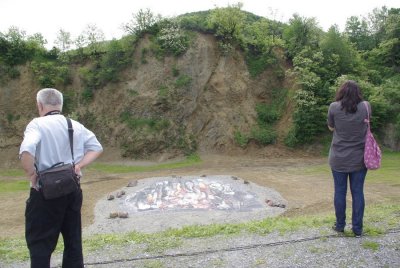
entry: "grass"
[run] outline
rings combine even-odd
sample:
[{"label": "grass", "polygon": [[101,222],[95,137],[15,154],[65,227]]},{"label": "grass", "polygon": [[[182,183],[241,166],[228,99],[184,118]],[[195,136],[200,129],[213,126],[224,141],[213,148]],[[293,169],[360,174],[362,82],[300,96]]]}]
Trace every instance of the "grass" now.
[{"label": "grass", "polygon": [[120,165],[116,165],[100,163],[94,163],[87,168],[98,171],[106,173],[124,173],[139,172],[154,171],[166,169],[173,169],[186,167],[201,163],[201,158],[197,155],[189,155],[185,160],[177,162],[169,163],[165,163],[156,165],[146,166],[138,166]]},{"label": "grass", "polygon": [[164,267],[162,262],[159,260],[148,260],[150,261],[146,261],[143,263],[143,267],[146,268],[160,268]]},{"label": "grass", "polygon": [[0,193],[10,193],[23,191],[27,191],[28,188],[29,190],[29,181],[26,179],[22,180],[12,180],[10,181],[0,180]]},{"label": "grass", "polygon": [[[368,171],[366,178],[366,182],[374,182],[385,183],[400,186],[400,152],[384,151],[382,155],[382,164],[380,169],[376,170],[372,170]],[[331,176],[331,171],[329,166],[326,162],[326,164],[317,165],[312,167],[303,169],[303,173],[307,175],[318,175]],[[296,173],[300,171],[297,168]]]},{"label": "grass", "polygon": [[378,250],[379,248],[379,243],[372,241],[365,241],[362,243],[362,247],[365,249],[370,249],[374,251]]},{"label": "grass", "polygon": [[24,171],[21,169],[0,169],[0,177],[21,177],[25,175]]},{"label": "grass", "polygon": [[[310,228],[319,228],[330,227],[334,220],[334,215],[309,216],[299,216],[290,218],[283,216],[256,221],[234,224],[223,224],[197,225],[189,226],[178,229],[170,229],[165,231],[149,234],[137,232],[133,232],[122,234],[104,234],[94,235],[90,237],[84,238],[83,244],[84,252],[90,252],[111,246],[116,247],[123,247],[130,244],[137,244],[144,245],[146,253],[162,253],[169,249],[178,247],[182,244],[184,239],[193,238],[204,238],[218,236],[223,236],[238,235],[244,233],[253,233],[263,235],[274,232],[278,232],[283,235],[298,230]],[[399,227],[400,217],[400,205],[376,205],[366,207],[364,235],[369,236],[374,236],[384,234],[385,230],[390,228]],[[23,261],[29,258],[24,239],[6,239],[0,240],[0,259],[7,262],[16,261]],[[62,246],[62,242],[57,248],[56,252],[61,252]]]}]

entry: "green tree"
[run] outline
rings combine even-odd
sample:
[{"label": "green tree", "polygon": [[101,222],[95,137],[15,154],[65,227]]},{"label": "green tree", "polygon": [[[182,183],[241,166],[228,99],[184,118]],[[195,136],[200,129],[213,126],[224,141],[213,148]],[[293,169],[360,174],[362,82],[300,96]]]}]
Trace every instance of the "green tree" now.
[{"label": "green tree", "polygon": [[313,49],[318,48],[319,41],[322,30],[319,28],[315,18],[306,18],[302,17],[295,13],[289,21],[289,25],[284,29],[283,34],[283,39],[285,42],[288,57],[291,59],[299,53],[303,48],[307,46]]},{"label": "green tree", "polygon": [[36,61],[33,61],[30,67],[35,75],[35,77],[39,83],[41,87],[55,87],[64,86],[70,83],[71,79],[69,70],[68,66],[62,65],[55,61],[47,61],[40,60]]},{"label": "green tree", "polygon": [[136,13],[132,14],[132,19],[127,23],[123,26],[124,31],[128,34],[140,36],[149,31],[155,24],[161,20],[161,15],[155,15],[150,9],[146,9],[146,10],[141,9]]},{"label": "green tree", "polygon": [[47,41],[41,33],[37,33],[32,35],[31,35],[27,37],[27,42],[30,43],[39,48],[44,48],[45,44],[47,44]]},{"label": "green tree", "polygon": [[82,34],[82,35],[87,42],[88,48],[90,52],[90,53],[95,54],[100,50],[101,42],[105,41],[105,36],[103,31],[99,28],[98,28],[96,24],[88,24]]},{"label": "green tree", "polygon": [[98,85],[102,86],[109,82],[114,82],[118,81],[118,75],[123,68],[129,63],[131,53],[123,47],[122,41],[113,39],[107,46],[105,52],[102,56],[99,66],[99,69],[95,71],[98,81]]},{"label": "green tree", "polygon": [[177,56],[181,54],[187,50],[189,43],[188,37],[185,33],[181,28],[176,20],[167,20],[162,23],[161,29],[157,35],[157,40],[160,44],[162,48],[171,53]]},{"label": "green tree", "polygon": [[400,8],[393,8],[388,11],[388,17],[385,23],[385,39],[398,38],[400,37]]},{"label": "green tree", "polygon": [[292,128],[285,139],[285,144],[292,147],[301,144],[312,142],[318,134],[323,132],[326,128],[326,117],[327,107],[321,105],[320,102],[313,92],[302,90],[298,90],[294,97],[296,107],[293,116],[293,124]]},{"label": "green tree", "polygon": [[[383,24],[381,31],[379,33],[379,42],[377,46],[373,49],[369,51],[365,54],[366,64],[369,70],[376,70],[379,74],[380,79],[374,79],[379,82],[384,78],[387,78],[399,72],[400,70],[400,9],[389,9],[391,10],[384,9],[385,12],[377,13],[386,19],[379,24]],[[387,14],[387,16],[383,15]],[[376,37],[373,38],[377,39]]]},{"label": "green tree", "polygon": [[270,24],[268,20],[263,18],[249,25],[244,28],[244,34],[246,42],[255,49],[259,50],[261,52],[265,52],[270,53],[276,42],[277,42],[270,31]]},{"label": "green tree", "polygon": [[242,30],[244,25],[245,17],[246,19],[245,13],[241,11],[243,4],[239,2],[239,3],[232,5],[228,5],[228,7],[222,8],[216,8],[212,10],[208,18],[208,24],[210,28],[215,30],[215,33],[217,37],[222,39],[225,43],[230,43],[241,39]]},{"label": "green tree", "polygon": [[71,47],[72,41],[71,37],[71,33],[66,31],[62,29],[61,28],[58,32],[57,37],[55,41],[55,43],[62,53],[66,51]]},{"label": "green tree", "polygon": [[281,39],[274,37],[271,31],[270,23],[266,18],[261,18],[253,23],[248,24],[244,27],[243,34],[243,42],[242,46],[244,46],[246,51],[246,62],[248,66],[249,71],[252,77],[255,77],[259,74],[266,69],[266,67],[276,62],[276,58],[273,51],[274,47],[282,47],[283,43]]},{"label": "green tree", "polygon": [[177,18],[179,21],[180,25],[183,29],[202,32],[208,33],[210,30],[207,22],[207,18],[209,13],[209,11],[198,11],[200,12],[195,12],[178,16]]},{"label": "green tree", "polygon": [[26,41],[27,36],[25,31],[19,29],[18,27],[12,26],[8,30],[5,34],[1,34],[1,38],[2,40],[0,44],[1,45],[0,50],[2,52],[0,56],[2,61],[9,66],[13,66],[25,63],[28,60],[33,58],[34,54],[33,46],[29,48]]},{"label": "green tree", "polygon": [[[332,26],[324,36],[320,43],[321,51],[323,52],[326,63],[325,65],[328,69],[331,66],[336,69],[338,73],[335,74],[333,73],[334,76],[329,78],[333,80],[341,74],[345,74],[357,72],[360,64],[358,55],[356,51],[352,46],[345,36],[341,34],[336,26]],[[335,63],[335,66],[330,64]]]},{"label": "green tree", "polygon": [[369,24],[370,29],[374,42],[375,47],[379,46],[379,45],[382,41],[384,39],[385,33],[385,23],[387,19],[388,15],[388,10],[386,6],[381,7],[383,8],[374,8],[372,12],[368,14]]},{"label": "green tree", "polygon": [[371,39],[371,34],[369,30],[368,23],[365,19],[360,20],[357,16],[353,16],[346,20],[345,33],[348,37],[350,42],[351,42],[355,45],[357,49],[363,51],[372,49],[374,46],[374,42],[372,38]]}]

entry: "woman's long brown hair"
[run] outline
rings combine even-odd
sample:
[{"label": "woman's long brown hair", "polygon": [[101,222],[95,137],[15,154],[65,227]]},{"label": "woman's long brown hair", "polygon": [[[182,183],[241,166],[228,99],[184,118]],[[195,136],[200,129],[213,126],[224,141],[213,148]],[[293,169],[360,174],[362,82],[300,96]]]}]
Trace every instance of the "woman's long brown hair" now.
[{"label": "woman's long brown hair", "polygon": [[363,99],[360,88],[356,82],[352,80],[349,80],[342,84],[342,85],[339,89],[336,94],[336,101],[341,101],[341,109],[344,110],[349,113],[355,113],[357,110],[357,104],[364,100]]}]

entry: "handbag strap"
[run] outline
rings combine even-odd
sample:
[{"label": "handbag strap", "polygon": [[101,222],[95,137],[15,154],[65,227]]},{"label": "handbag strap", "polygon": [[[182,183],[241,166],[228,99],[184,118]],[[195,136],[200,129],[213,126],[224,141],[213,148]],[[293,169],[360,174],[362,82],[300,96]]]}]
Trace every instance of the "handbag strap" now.
[{"label": "handbag strap", "polygon": [[75,165],[74,160],[73,143],[73,132],[74,132],[70,118],[68,118],[66,117],[67,122],[68,126],[69,140],[71,153],[72,157],[72,161],[73,165]]}]

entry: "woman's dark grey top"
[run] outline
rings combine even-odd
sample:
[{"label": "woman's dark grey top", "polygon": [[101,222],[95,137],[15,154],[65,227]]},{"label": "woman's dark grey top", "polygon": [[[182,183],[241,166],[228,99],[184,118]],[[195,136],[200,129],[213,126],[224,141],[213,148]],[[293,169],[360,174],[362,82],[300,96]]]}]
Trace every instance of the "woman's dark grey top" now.
[{"label": "woman's dark grey top", "polygon": [[[364,154],[365,140],[367,129],[367,123],[364,121],[367,117],[367,111],[363,102],[360,102],[357,106],[357,111],[354,113],[346,113],[346,111],[341,109],[341,102],[334,102],[330,104],[328,115],[328,126],[334,128],[332,141],[329,154],[329,164],[333,170],[341,172],[351,172],[360,170],[365,168],[364,159]],[[369,103],[367,103],[371,114],[371,108]]]}]

